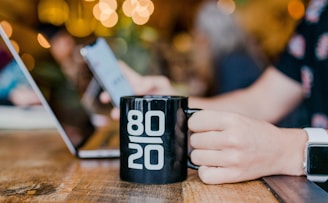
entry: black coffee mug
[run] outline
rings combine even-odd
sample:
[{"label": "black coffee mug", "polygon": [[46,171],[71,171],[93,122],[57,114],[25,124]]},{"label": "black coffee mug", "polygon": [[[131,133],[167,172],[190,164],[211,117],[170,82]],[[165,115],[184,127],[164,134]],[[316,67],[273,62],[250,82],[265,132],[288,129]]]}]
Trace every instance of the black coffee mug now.
[{"label": "black coffee mug", "polygon": [[188,98],[183,96],[127,96],[121,98],[120,105],[120,176],[122,180],[136,183],[151,184],[162,184],[179,182],[184,181],[187,177],[187,171],[188,167],[193,168],[198,168],[189,161],[188,150],[188,130],[187,121],[190,116],[200,109],[188,109]]}]

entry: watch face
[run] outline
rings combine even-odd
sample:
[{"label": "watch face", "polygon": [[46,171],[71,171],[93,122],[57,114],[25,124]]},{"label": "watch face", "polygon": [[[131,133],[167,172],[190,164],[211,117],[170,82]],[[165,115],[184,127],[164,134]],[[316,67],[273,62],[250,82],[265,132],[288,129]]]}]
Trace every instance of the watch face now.
[{"label": "watch face", "polygon": [[307,173],[313,175],[328,175],[328,145],[310,145],[308,148],[308,154]]}]

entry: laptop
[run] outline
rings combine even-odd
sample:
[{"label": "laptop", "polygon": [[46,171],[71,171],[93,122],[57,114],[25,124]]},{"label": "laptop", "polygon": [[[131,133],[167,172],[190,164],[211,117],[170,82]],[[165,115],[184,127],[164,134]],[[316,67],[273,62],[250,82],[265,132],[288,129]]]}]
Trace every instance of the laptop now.
[{"label": "laptop", "polygon": [[[7,50],[11,54],[13,59],[25,75],[31,86],[40,99],[42,105],[49,113],[54,122],[57,129],[68,149],[73,155],[79,158],[115,158],[119,157],[119,140],[118,123],[110,120],[107,121],[104,116],[93,113],[87,105],[83,102],[83,98],[74,86],[64,74],[47,49],[43,48],[35,41],[33,48],[38,47],[37,51],[33,50],[31,54],[35,59],[33,69],[28,69],[29,65],[24,63],[22,59],[16,51],[12,43],[5,33],[0,24],[0,47]],[[27,38],[26,43],[32,43]],[[105,124],[97,125],[97,123],[104,123],[106,120]],[[92,80],[93,86],[96,81]],[[23,47],[24,43],[18,45]],[[30,46],[25,45],[25,48]],[[35,34],[35,40],[37,35]]]}]

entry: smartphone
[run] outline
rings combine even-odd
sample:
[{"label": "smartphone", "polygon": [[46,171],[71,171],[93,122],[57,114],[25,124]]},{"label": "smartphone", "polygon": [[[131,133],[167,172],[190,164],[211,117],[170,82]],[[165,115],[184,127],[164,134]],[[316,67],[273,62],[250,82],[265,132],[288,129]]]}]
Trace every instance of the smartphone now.
[{"label": "smartphone", "polygon": [[126,96],[135,95],[129,83],[124,76],[119,66],[118,61],[116,57],[107,42],[104,38],[97,38],[96,41],[81,48],[80,52],[83,57],[87,63],[91,71],[96,79],[104,90],[107,91],[111,98],[111,100],[114,106],[119,107],[120,101],[121,96]]}]

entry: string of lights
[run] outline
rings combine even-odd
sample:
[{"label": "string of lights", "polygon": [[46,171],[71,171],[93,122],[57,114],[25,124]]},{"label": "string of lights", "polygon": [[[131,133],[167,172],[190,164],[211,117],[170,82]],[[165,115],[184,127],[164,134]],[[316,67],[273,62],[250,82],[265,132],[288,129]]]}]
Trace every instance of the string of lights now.
[{"label": "string of lights", "polygon": [[126,0],[122,1],[116,0],[73,0],[69,1],[61,0],[41,0],[38,4],[38,17],[41,22],[46,23],[50,23],[56,25],[65,25],[68,31],[73,35],[77,37],[84,37],[94,33],[97,35],[106,35],[106,30],[114,27],[119,23],[119,19],[128,17],[135,25],[143,25],[147,23],[155,8],[153,2],[150,0]]}]

